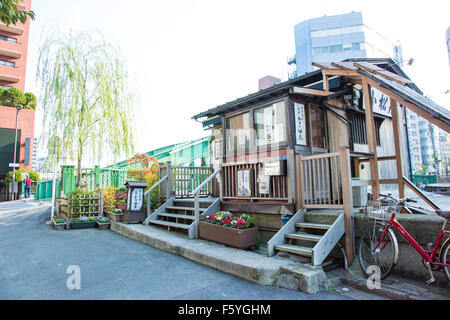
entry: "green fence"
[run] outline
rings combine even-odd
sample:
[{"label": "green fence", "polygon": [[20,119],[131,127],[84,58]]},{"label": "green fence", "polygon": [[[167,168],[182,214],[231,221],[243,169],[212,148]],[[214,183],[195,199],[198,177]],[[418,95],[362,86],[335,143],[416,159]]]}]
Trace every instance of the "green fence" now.
[{"label": "green fence", "polygon": [[[35,200],[50,199],[52,196],[52,190],[53,180],[49,180],[45,181],[39,181],[36,183],[35,192],[34,194]],[[60,197],[60,182],[62,182],[58,179],[55,180],[56,184],[56,198]]]},{"label": "green fence", "polygon": [[[123,187],[126,182],[127,176],[127,170],[123,169],[101,168],[97,166],[94,168],[83,168],[81,171],[81,176],[80,183],[85,186],[89,190],[93,190],[97,187],[103,188],[106,187],[114,187],[118,188]],[[62,166],[62,190],[64,194],[67,194],[75,189],[77,181],[76,170],[74,166]]]},{"label": "green fence", "polygon": [[[93,190],[97,187],[101,188],[108,187],[114,187],[118,188],[123,187],[126,182],[127,176],[127,170],[120,169],[100,168],[97,166],[94,168],[83,168],[81,171],[81,183],[89,190]],[[57,197],[61,197],[61,190],[63,194],[67,194],[76,189],[77,178],[75,166],[64,165],[62,168],[62,183],[60,179],[56,179],[56,193]],[[48,199],[52,197],[52,180],[42,181],[36,183],[35,200]]]},{"label": "green fence", "polygon": [[437,176],[435,175],[413,175],[413,183],[417,185],[417,184],[421,184],[428,185],[428,184],[437,183]]}]

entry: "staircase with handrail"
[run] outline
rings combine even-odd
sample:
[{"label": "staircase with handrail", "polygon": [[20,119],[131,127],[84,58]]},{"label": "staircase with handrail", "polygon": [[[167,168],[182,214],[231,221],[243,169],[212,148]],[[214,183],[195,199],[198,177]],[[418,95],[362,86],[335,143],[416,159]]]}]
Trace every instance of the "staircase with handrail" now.
[{"label": "staircase with handrail", "polygon": [[[150,224],[167,227],[169,231],[174,230],[182,230],[186,231],[189,238],[198,238],[198,224],[202,216],[204,216],[215,213],[220,210],[220,202],[219,198],[213,196],[213,179],[220,173],[221,169],[217,169],[214,173],[211,167],[171,167],[169,163],[167,169],[167,174],[143,194],[147,197],[147,217],[143,224],[149,225]],[[152,213],[150,209],[151,205],[150,195],[151,191],[165,182],[166,185],[166,202]]]}]

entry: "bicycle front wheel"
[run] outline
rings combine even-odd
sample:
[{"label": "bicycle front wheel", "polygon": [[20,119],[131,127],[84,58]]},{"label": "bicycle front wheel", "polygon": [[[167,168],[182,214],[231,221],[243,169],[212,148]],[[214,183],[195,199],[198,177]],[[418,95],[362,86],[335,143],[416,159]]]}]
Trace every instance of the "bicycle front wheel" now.
[{"label": "bicycle front wheel", "polygon": [[[387,277],[391,272],[396,263],[398,255],[398,247],[397,240],[392,230],[389,228],[386,232],[383,239],[382,237],[385,227],[381,224],[375,223],[364,232],[360,240],[359,253],[358,257],[361,269],[367,278],[374,273],[373,266],[379,267],[380,273],[380,278],[381,280]],[[379,244],[381,238],[382,242]]]},{"label": "bicycle front wheel", "polygon": [[[448,241],[445,245],[441,252],[441,262],[444,264],[450,264],[450,241]],[[443,266],[443,270],[446,277],[447,277],[448,281],[450,281],[450,266]]]}]

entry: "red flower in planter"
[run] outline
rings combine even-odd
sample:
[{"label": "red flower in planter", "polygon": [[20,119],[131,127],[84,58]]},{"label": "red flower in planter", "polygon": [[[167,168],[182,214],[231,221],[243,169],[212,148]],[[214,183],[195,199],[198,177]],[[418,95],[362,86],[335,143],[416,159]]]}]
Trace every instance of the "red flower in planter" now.
[{"label": "red flower in planter", "polygon": [[245,219],[238,218],[237,221],[236,225],[239,227],[240,226],[245,226],[247,222],[246,221]]}]

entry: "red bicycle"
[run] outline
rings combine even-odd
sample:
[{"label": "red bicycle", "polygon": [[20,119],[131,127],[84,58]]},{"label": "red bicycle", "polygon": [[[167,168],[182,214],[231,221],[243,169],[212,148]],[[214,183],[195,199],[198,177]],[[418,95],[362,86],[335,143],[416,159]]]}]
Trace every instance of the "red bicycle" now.
[{"label": "red bicycle", "polygon": [[396,219],[402,208],[407,207],[406,202],[417,202],[411,199],[396,199],[389,195],[382,195],[382,198],[378,201],[369,202],[367,209],[367,216],[373,219],[375,223],[366,229],[361,238],[359,249],[359,262],[362,270],[367,277],[374,273],[368,271],[369,266],[378,266],[381,273],[380,278],[383,279],[387,277],[397,263],[398,257],[398,244],[397,239],[392,229],[396,229],[420,255],[423,263],[430,273],[430,279],[426,282],[429,284],[433,283],[435,279],[432,272],[442,270],[450,282],[450,232],[446,231],[447,219],[450,219],[450,212],[438,212],[445,220],[442,228],[439,233],[431,250],[426,250],[420,246],[417,242]]}]

